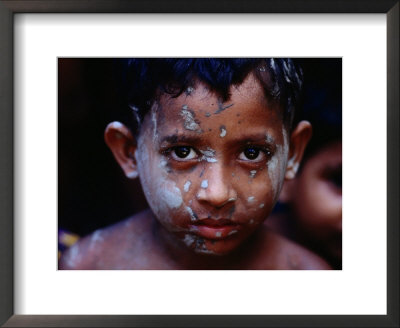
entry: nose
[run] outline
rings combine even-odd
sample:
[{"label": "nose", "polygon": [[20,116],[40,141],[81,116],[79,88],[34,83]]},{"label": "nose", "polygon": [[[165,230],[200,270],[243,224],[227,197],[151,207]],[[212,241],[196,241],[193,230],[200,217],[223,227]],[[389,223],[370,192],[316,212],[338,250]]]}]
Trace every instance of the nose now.
[{"label": "nose", "polygon": [[214,163],[207,169],[207,173],[203,175],[203,179],[202,179],[196,196],[198,201],[210,204],[214,207],[219,208],[230,202],[234,202],[237,198],[237,194],[233,187],[229,178],[226,178],[225,175],[230,177],[231,175],[227,170],[226,165],[224,169],[223,165]]}]

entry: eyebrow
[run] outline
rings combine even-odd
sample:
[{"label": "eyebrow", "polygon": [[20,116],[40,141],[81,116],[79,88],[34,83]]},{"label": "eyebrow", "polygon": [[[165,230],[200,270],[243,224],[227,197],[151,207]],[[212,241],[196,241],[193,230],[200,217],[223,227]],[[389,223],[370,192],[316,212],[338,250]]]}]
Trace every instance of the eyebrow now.
[{"label": "eyebrow", "polygon": [[236,138],[232,141],[233,143],[238,142],[244,143],[247,142],[264,142],[268,144],[276,144],[276,140],[275,139],[271,134],[265,133],[251,133],[247,134],[243,133],[242,135]]},{"label": "eyebrow", "polygon": [[193,144],[197,143],[201,141],[201,138],[193,136],[190,136],[178,134],[171,134],[173,135],[169,135],[165,136],[161,139],[160,144],[167,143],[171,144],[184,143],[188,143]]}]

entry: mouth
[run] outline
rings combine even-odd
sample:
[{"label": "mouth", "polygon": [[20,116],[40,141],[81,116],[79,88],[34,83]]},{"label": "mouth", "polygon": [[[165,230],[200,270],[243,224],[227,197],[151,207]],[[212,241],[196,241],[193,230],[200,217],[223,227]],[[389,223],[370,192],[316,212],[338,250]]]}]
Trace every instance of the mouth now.
[{"label": "mouth", "polygon": [[224,239],[237,233],[240,229],[240,225],[231,221],[227,219],[220,219],[216,220],[212,219],[204,219],[198,221],[194,224],[190,225],[190,230],[197,235],[206,239],[213,240],[217,240]]}]

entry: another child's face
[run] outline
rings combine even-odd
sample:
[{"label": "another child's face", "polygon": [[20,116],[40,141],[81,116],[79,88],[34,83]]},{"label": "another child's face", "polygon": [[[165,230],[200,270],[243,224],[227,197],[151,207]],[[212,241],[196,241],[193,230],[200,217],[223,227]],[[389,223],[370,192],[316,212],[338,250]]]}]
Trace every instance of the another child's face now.
[{"label": "another child's face", "polygon": [[280,110],[269,106],[258,83],[251,74],[241,86],[231,88],[231,99],[223,104],[201,84],[195,85],[177,98],[164,95],[145,118],[138,141],[136,156],[141,183],[147,199],[154,214],[162,226],[197,253],[214,254],[226,254],[238,247],[245,239],[259,227],[268,216],[277,200],[284,180],[288,154],[288,137],[281,117]]},{"label": "another child's face", "polygon": [[292,206],[299,224],[303,230],[307,232],[311,239],[318,242],[330,256],[336,259],[341,259],[342,255],[342,179],[341,175],[342,171],[342,144],[340,141],[331,144],[323,148],[304,162],[304,166],[296,179],[292,197],[293,197]]}]

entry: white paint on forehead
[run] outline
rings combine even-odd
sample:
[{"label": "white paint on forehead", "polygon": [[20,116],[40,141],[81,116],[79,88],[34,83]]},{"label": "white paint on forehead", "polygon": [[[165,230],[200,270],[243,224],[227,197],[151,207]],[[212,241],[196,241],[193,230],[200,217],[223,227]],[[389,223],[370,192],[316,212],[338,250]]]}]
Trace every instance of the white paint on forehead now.
[{"label": "white paint on forehead", "polygon": [[196,122],[194,116],[194,114],[190,111],[188,110],[188,106],[186,105],[185,104],[182,108],[180,115],[181,115],[184,120],[184,125],[185,129],[192,131],[201,131],[200,127]]},{"label": "white paint on forehead", "polygon": [[191,180],[190,182],[189,180],[185,182],[184,187],[184,191],[187,192],[188,192],[191,185]]},{"label": "white paint on forehead", "polygon": [[208,187],[208,180],[203,180],[201,183],[201,187],[205,189]]}]

